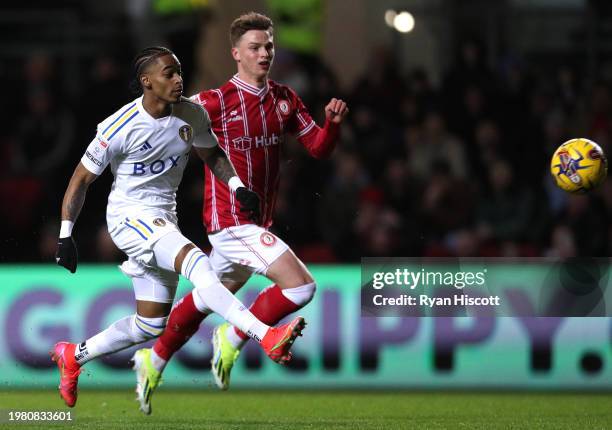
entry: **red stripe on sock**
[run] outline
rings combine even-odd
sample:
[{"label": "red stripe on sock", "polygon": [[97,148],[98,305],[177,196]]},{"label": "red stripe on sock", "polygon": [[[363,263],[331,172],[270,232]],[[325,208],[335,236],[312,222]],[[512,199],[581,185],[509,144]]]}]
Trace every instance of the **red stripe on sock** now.
[{"label": "red stripe on sock", "polygon": [[195,306],[193,299],[192,293],[190,293],[174,305],[169,317],[166,328],[153,347],[154,351],[160,357],[168,361],[176,351],[177,351],[187,342],[198,329],[201,323],[207,315],[200,312]]},{"label": "red stripe on sock", "polygon": [[[260,321],[268,325],[275,325],[286,316],[301,308],[302,307],[291,301],[283,295],[280,287],[274,285],[261,291],[249,309]],[[248,336],[235,327],[236,334],[245,340],[248,339]]]}]

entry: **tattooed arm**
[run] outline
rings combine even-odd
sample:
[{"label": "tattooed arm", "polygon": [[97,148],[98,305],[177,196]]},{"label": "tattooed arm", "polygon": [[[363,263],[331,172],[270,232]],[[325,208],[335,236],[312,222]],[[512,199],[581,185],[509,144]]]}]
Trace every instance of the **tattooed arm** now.
[{"label": "tattooed arm", "polygon": [[98,176],[91,172],[80,163],[79,162],[71,178],[63,199],[61,214],[62,221],[66,220],[75,222],[83,206],[87,190],[89,186]]},{"label": "tattooed arm", "polygon": [[98,176],[91,172],[80,163],[79,163],[74,172],[65,193],[62,205],[61,216],[61,226],[56,253],[56,262],[67,269],[72,273],[75,273],[78,261],[78,253],[75,241],[72,237],[72,228],[83,206],[87,190],[89,186]]},{"label": "tattooed arm", "polygon": [[240,211],[247,213],[249,218],[258,225],[261,221],[260,200],[258,195],[253,191],[245,187],[238,176],[234,167],[224,151],[218,146],[210,148],[195,147],[196,151],[201,159],[204,161],[216,177],[227,185],[231,190],[235,192],[236,199],[239,201],[241,206]]},{"label": "tattooed arm", "polygon": [[215,146],[211,148],[195,147],[197,154],[207,165],[216,177],[227,185],[231,177],[237,176],[236,170],[228,158],[225,152],[218,146]]}]

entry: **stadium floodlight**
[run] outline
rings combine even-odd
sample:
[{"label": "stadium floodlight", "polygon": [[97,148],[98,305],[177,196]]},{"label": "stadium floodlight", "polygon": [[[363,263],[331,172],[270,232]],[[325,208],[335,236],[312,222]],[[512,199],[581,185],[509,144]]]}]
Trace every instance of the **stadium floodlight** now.
[{"label": "stadium floodlight", "polygon": [[393,19],[393,27],[399,32],[403,33],[407,33],[413,30],[415,25],[415,20],[412,14],[406,11],[402,11],[396,15]]}]

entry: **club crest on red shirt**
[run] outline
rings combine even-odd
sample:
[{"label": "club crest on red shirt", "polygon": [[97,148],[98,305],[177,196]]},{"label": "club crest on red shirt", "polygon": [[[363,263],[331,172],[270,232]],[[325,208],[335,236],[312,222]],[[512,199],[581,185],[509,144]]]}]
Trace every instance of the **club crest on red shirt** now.
[{"label": "club crest on red shirt", "polygon": [[279,109],[283,115],[288,115],[290,111],[289,103],[285,100],[281,100],[283,99],[279,100],[278,105]]}]

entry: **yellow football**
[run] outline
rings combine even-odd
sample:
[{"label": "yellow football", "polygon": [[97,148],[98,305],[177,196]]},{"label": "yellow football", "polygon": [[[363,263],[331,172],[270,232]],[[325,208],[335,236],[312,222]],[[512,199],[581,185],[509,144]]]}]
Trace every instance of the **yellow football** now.
[{"label": "yellow football", "polygon": [[599,145],[592,141],[584,138],[577,138],[566,141],[554,153],[551,161],[550,170],[557,186],[570,193],[580,194],[585,193],[599,186],[607,178],[607,160],[605,155]]}]

